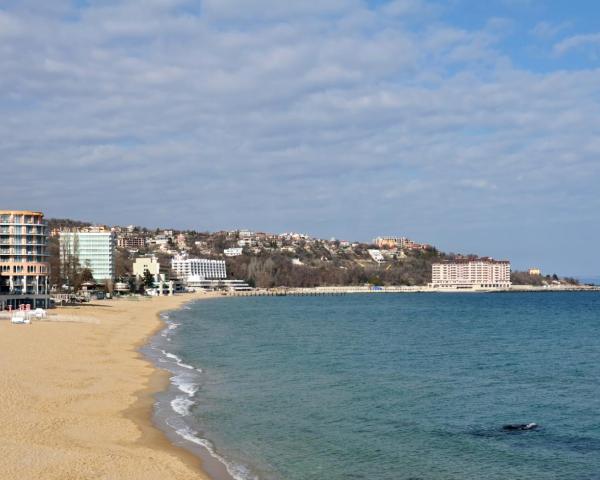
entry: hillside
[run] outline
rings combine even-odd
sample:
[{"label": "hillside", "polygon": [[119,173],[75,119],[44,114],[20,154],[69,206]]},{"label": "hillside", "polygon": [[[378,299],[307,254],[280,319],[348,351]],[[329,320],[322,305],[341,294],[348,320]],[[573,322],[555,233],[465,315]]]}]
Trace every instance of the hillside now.
[{"label": "hillside", "polygon": [[[295,233],[272,234],[242,230],[213,232],[184,231],[115,226],[111,228],[120,238],[133,237],[144,240],[144,246],[133,249],[118,248],[116,256],[116,273],[118,278],[125,280],[132,272],[131,266],[136,256],[154,254],[163,265],[168,266],[173,256],[183,254],[193,258],[222,259],[226,261],[229,278],[246,280],[250,285],[262,288],[285,286],[292,287],[308,287],[334,285],[424,285],[431,281],[431,267],[433,263],[460,258],[476,258],[475,254],[467,256],[440,252],[436,248],[406,240],[407,247],[388,246],[379,250],[375,245],[358,242],[316,239],[309,236]],[[512,283],[538,285],[560,281],[557,276],[533,276],[523,272],[512,272]],[[57,237],[51,237],[49,250],[52,269],[52,284],[58,284],[60,263]],[[90,223],[67,219],[49,219],[49,226],[53,229],[88,227]],[[234,256],[224,255],[225,249],[237,249]],[[563,282],[576,283],[575,279],[564,279]]]}]

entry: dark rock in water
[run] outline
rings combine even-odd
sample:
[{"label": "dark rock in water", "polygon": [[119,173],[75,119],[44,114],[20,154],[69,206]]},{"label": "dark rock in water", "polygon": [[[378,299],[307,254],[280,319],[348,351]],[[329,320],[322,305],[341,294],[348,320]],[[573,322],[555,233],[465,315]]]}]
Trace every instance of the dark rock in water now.
[{"label": "dark rock in water", "polygon": [[503,426],[502,429],[506,431],[520,431],[533,430],[537,428],[539,426],[535,423],[531,423],[527,424],[508,424]]}]

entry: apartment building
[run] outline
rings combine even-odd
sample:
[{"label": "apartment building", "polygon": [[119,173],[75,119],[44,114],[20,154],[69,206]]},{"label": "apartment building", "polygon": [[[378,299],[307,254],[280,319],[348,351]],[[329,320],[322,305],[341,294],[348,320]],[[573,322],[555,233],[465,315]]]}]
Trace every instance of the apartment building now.
[{"label": "apartment building", "polygon": [[404,240],[407,240],[403,237],[399,237],[385,236],[383,237],[378,237],[373,240],[373,244],[375,244],[378,248],[382,249],[391,249],[399,247]]},{"label": "apartment building", "polygon": [[137,250],[142,249],[146,247],[147,241],[144,236],[132,235],[122,235],[118,237],[117,243],[118,247],[123,248],[130,250]]},{"label": "apartment building", "polygon": [[192,258],[186,258],[178,255],[177,257],[173,258],[171,264],[171,270],[176,278],[185,279],[192,276],[196,276],[205,279],[223,279],[227,278],[225,261],[221,260],[198,259]]},{"label": "apartment building", "polygon": [[393,249],[398,248],[406,250],[423,250],[432,249],[431,245],[427,244],[422,244],[409,239],[405,237],[384,236],[373,239],[373,243],[380,249]]},{"label": "apartment building", "polygon": [[22,304],[27,304],[35,308],[47,308],[49,303],[49,289],[48,284],[49,268],[47,247],[48,241],[48,235],[47,226],[41,212],[13,210],[0,210],[0,310],[11,308],[15,309]]},{"label": "apartment building", "polygon": [[510,288],[511,285],[510,276],[511,271],[510,262],[504,260],[500,261],[489,258],[483,258],[481,259],[473,259],[457,260],[450,262],[438,263],[432,264],[432,281],[430,286],[436,288],[463,289],[479,289]]},{"label": "apartment building", "polygon": [[115,234],[109,230],[102,228],[89,228],[82,231],[61,231],[59,235],[61,260],[73,256],[77,257],[81,266],[90,269],[95,281],[100,283],[114,280],[115,276],[115,253],[116,241]]}]

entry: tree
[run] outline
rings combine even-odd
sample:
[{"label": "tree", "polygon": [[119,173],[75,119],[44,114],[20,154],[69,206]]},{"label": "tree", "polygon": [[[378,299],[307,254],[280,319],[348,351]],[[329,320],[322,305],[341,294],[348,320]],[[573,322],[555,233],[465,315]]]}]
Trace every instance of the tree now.
[{"label": "tree", "polygon": [[132,272],[132,267],[133,261],[129,257],[129,253],[126,249],[118,248],[115,253],[115,274],[117,278],[128,277]]},{"label": "tree", "polygon": [[148,288],[152,288],[155,286],[154,281],[154,276],[150,273],[149,269],[144,271],[143,282],[144,286]]},{"label": "tree", "polygon": [[61,282],[61,259],[59,237],[57,236],[50,236],[48,242],[48,249],[50,269],[50,276],[49,280],[51,286],[60,286]]},{"label": "tree", "polygon": [[79,258],[79,238],[76,232],[72,237],[72,244],[70,235],[65,237],[60,247],[61,261],[60,260],[61,268],[60,283],[68,286],[67,287],[76,291],[80,288],[81,284],[79,279],[81,271],[81,266]]},{"label": "tree", "polygon": [[112,280],[111,279],[107,279],[104,283],[104,287],[106,292],[112,295],[114,291],[114,285]]},{"label": "tree", "polygon": [[79,280],[81,283],[90,282],[95,282],[92,271],[90,268],[87,267],[82,269],[79,275]]}]

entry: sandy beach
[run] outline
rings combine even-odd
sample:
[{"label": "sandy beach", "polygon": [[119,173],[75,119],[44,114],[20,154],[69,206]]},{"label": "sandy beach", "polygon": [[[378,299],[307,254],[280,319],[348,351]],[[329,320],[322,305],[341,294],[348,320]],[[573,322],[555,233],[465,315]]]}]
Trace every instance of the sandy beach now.
[{"label": "sandy beach", "polygon": [[166,480],[209,479],[202,473],[200,460],[183,450],[171,445],[161,431],[154,427],[151,420],[154,393],[164,389],[168,383],[168,374],[153,367],[137,350],[162,326],[158,312],[177,308],[188,301],[209,296],[201,294],[188,294],[180,296],[147,299],[102,301],[95,304],[49,310],[49,321],[36,321],[30,325],[12,325],[5,319],[0,321],[0,457],[0,476],[3,480],[20,479],[115,479]]}]

